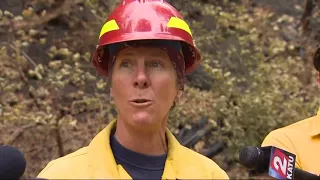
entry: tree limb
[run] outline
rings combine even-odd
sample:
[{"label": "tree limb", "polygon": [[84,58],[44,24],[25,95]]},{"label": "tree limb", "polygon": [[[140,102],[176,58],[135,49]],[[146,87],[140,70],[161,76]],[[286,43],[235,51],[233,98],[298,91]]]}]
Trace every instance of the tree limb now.
[{"label": "tree limb", "polygon": [[29,20],[27,20],[11,21],[11,24],[14,29],[29,29],[34,27],[35,26],[47,23],[48,22],[53,19],[54,19],[62,14],[67,13],[72,9],[71,7],[74,2],[75,1],[69,0],[64,0],[64,1],[61,5],[56,8],[51,12],[44,16],[40,17],[35,17]]},{"label": "tree limb", "polygon": [[211,125],[206,126],[204,129],[199,130],[193,135],[189,138],[182,142],[181,144],[188,147],[191,146],[192,146],[198,142],[201,138],[213,129],[213,126]]},{"label": "tree limb", "polygon": [[5,144],[12,144],[25,130],[41,125],[43,125],[43,123],[37,122],[39,123],[35,123],[24,125],[18,128],[9,138],[6,142]]}]

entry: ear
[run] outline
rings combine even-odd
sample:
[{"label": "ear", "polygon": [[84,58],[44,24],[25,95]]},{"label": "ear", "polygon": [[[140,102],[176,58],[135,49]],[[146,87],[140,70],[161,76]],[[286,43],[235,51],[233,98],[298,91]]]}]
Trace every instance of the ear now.
[{"label": "ear", "polygon": [[320,88],[320,72],[318,70],[316,73],[316,82],[319,88]]}]

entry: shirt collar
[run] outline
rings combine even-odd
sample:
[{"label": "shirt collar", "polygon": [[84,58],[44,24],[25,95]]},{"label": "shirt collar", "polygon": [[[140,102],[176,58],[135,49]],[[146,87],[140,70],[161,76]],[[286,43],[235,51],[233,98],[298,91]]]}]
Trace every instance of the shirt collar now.
[{"label": "shirt collar", "polygon": [[312,122],[311,127],[311,131],[310,135],[313,137],[319,135],[320,133],[320,108],[319,108],[316,116],[313,118],[311,124]]},{"label": "shirt collar", "polygon": [[[116,125],[116,120],[114,120],[108,124],[106,128],[105,128],[93,139],[89,145],[88,149],[89,161],[89,170],[91,177],[96,178],[102,179],[107,179],[111,177],[118,179],[121,177],[125,177],[127,179],[131,179],[129,175],[125,172],[123,176],[123,171],[119,171],[120,166],[117,166],[116,162],[111,149],[110,142],[110,137],[112,130]],[[177,161],[181,155],[179,152],[180,143],[178,141],[168,128],[166,128],[166,135],[168,143],[168,153],[166,161],[162,179],[175,179],[176,174],[175,171],[174,166],[172,163]]]}]

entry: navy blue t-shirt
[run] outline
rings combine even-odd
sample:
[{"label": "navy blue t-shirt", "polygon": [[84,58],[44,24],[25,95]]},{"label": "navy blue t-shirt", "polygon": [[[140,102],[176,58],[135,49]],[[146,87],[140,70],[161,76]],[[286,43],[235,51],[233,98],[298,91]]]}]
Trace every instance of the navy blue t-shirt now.
[{"label": "navy blue t-shirt", "polygon": [[119,143],[114,135],[111,138],[111,147],[117,163],[118,164],[122,165],[124,168],[128,173],[134,180],[139,179],[151,179],[149,180],[156,179],[161,179],[163,172],[165,163],[167,156],[167,154],[162,155],[158,156],[151,156],[138,153],[128,149],[123,146]]}]

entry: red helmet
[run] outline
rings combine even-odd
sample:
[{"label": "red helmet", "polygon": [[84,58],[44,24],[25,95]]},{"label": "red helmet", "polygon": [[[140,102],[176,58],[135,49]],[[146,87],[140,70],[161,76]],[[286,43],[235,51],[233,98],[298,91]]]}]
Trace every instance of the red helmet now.
[{"label": "red helmet", "polygon": [[101,30],[99,38],[99,42],[92,58],[92,62],[98,73],[104,76],[108,76],[108,64],[110,57],[103,49],[107,45],[120,42],[139,40],[148,40],[152,39],[159,40],[174,40],[182,42],[181,44],[185,63],[185,72],[188,73],[192,72],[199,64],[201,60],[200,54],[194,43],[191,31],[187,23],[183,19],[181,14],[171,5],[163,0],[123,0],[122,4],[114,10],[106,21]]}]

